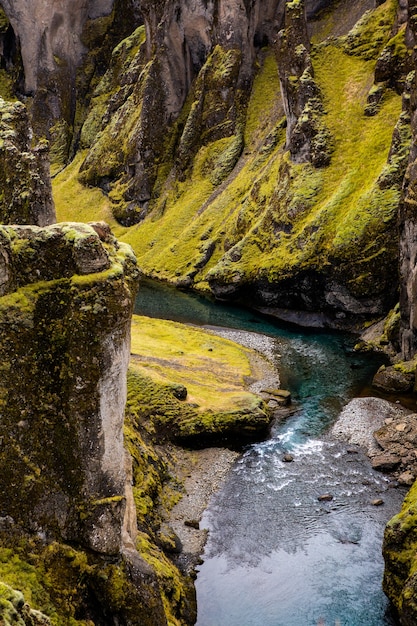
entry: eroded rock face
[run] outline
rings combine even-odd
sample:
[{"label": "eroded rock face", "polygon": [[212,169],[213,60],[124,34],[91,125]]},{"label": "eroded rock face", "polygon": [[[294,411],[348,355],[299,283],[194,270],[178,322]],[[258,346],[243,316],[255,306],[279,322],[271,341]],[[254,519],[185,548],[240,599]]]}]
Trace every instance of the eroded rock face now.
[{"label": "eroded rock face", "polygon": [[11,224],[32,224],[40,226],[45,226],[56,222],[49,170],[49,159],[48,148],[45,142],[32,146],[33,135],[26,107],[20,102],[9,103],[0,98],[0,222]]},{"label": "eroded rock face", "polygon": [[[412,142],[408,167],[404,181],[404,191],[400,211],[400,297],[401,327],[400,332],[402,356],[405,361],[413,358],[417,350],[417,221],[415,211],[415,204],[417,192],[417,81],[416,77],[417,65],[417,57],[414,50],[413,59],[413,69],[406,94],[407,98],[405,102],[411,119]],[[409,36],[415,41],[417,34],[417,1],[409,0],[409,18],[408,22]]]},{"label": "eroded rock face", "polygon": [[103,554],[119,554],[122,547],[122,534],[126,504],[126,471],[123,441],[123,424],[126,393],[126,375],[129,357],[131,312],[136,283],[136,265],[130,247],[118,245],[105,224],[90,225],[62,224],[41,228],[34,226],[4,226],[0,229],[2,261],[2,285],[0,309],[2,375],[0,385],[0,425],[1,437],[0,464],[3,480],[0,501],[1,516],[9,516],[27,531],[42,533],[46,538],[75,542]]},{"label": "eroded rock face", "polygon": [[303,0],[297,0],[286,4],[285,18],[285,28],[279,32],[276,49],[281,87],[287,122],[287,148],[295,162],[311,162],[317,166],[323,166],[329,164],[331,149],[331,137],[322,119],[324,111],[320,91],[314,79],[314,72],[309,52],[310,46],[305,5]]},{"label": "eroded rock face", "polygon": [[56,163],[64,164],[68,158],[73,140],[77,133],[77,128],[83,116],[83,112],[91,82],[103,73],[112,49],[119,40],[131,32],[132,27],[139,18],[138,0],[56,0],[50,2],[44,0],[2,0],[0,7],[4,9],[13,30],[3,42],[3,54],[0,47],[0,62],[7,63],[15,48],[20,51],[24,75],[18,82],[17,89],[25,98],[30,97],[33,126],[37,136],[45,136],[53,141]]}]

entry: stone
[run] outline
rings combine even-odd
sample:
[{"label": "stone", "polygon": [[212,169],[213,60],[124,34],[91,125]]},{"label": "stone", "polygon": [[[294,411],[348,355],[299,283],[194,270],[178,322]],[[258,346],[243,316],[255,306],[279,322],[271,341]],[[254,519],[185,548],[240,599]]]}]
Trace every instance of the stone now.
[{"label": "stone", "polygon": [[380,498],[370,501],[373,506],[382,506],[384,504],[384,500]]},{"label": "stone", "polygon": [[0,222],[7,224],[32,224],[40,226],[50,225],[56,221],[55,210],[52,194],[49,166],[48,145],[44,142],[39,142],[34,148],[32,138],[33,134],[26,107],[21,102],[7,102],[0,98]]},{"label": "stone", "polygon": [[390,472],[396,469],[401,463],[401,457],[389,453],[376,455],[371,459],[371,462],[373,469],[384,472]]},{"label": "stone", "polygon": [[287,453],[283,455],[282,460],[287,463],[295,461],[293,455]]},{"label": "stone", "polygon": [[318,499],[319,501],[328,502],[332,501],[334,498],[334,496],[333,495],[329,493],[326,493],[319,496],[318,495]]},{"label": "stone", "polygon": [[375,388],[383,391],[387,393],[397,393],[402,392],[406,393],[412,390],[414,385],[415,375],[414,373],[404,372],[400,371],[393,366],[379,368],[373,379],[372,384]]},{"label": "stone", "polygon": [[414,474],[409,471],[407,471],[402,473],[398,476],[397,481],[400,485],[409,486],[410,486],[414,483],[415,479],[415,478]]}]

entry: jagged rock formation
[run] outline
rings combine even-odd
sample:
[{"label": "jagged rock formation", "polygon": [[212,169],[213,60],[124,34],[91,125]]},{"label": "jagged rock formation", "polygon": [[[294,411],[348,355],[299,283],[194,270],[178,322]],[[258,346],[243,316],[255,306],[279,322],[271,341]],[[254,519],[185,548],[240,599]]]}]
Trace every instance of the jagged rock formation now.
[{"label": "jagged rock formation", "polygon": [[286,135],[286,146],[295,162],[310,162],[316,166],[323,166],[328,165],[330,159],[331,145],[331,138],[322,120],[324,111],[320,91],[317,84],[314,80],[314,72],[310,54],[310,42],[307,25],[304,2],[300,0],[287,3],[285,15],[285,28],[279,32],[276,48],[280,81],[287,126]]},{"label": "jagged rock formation", "polygon": [[40,226],[46,226],[56,221],[55,211],[50,180],[48,146],[44,141],[32,147],[33,138],[27,111],[21,102],[9,103],[0,98],[0,222],[4,224],[34,224]]},{"label": "jagged rock formation", "polygon": [[[416,77],[417,61],[414,54],[413,59],[413,71],[410,77],[410,83],[407,90],[405,102],[411,119],[412,143],[408,167],[404,183],[404,193],[400,211],[400,300],[401,322],[400,336],[401,340],[401,349],[404,360],[409,360],[413,358],[417,349],[416,289],[417,283],[416,273],[417,269],[416,255],[417,251],[417,222],[415,212],[417,153],[417,144],[416,140],[417,134],[417,81]],[[415,17],[417,13],[417,4],[410,0],[409,9],[408,36],[414,42],[417,35],[417,29]]]},{"label": "jagged rock formation", "polygon": [[0,47],[0,67],[6,65],[14,69],[16,89],[25,99],[29,99],[34,130],[38,136],[51,138],[55,163],[60,166],[67,161],[71,146],[76,137],[90,87],[103,73],[112,49],[118,41],[129,33],[133,22],[140,20],[138,0],[56,0],[52,3],[41,0],[30,2],[23,0],[1,0],[0,8],[8,18],[9,24]]}]

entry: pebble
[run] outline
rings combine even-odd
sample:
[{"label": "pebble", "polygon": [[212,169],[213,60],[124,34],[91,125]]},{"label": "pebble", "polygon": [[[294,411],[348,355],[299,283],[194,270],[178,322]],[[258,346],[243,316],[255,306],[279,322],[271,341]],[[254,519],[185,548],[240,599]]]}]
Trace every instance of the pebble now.
[{"label": "pebble", "polygon": [[332,501],[333,499],[333,495],[326,493],[327,494],[323,494],[319,496],[318,495],[318,500],[321,501]]},{"label": "pebble", "polygon": [[374,506],[380,506],[384,504],[384,501],[381,499],[375,499],[370,503]]},{"label": "pebble", "polygon": [[288,463],[294,461],[294,457],[290,454],[284,454],[284,456],[282,458],[283,461]]}]

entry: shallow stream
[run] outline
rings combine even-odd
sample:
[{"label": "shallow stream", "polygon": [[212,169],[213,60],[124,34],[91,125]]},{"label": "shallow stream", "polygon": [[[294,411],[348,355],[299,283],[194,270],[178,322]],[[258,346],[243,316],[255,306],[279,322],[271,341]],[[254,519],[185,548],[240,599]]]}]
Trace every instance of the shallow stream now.
[{"label": "shallow stream", "polygon": [[[157,284],[144,282],[138,298],[136,313],[202,325],[218,326],[263,334],[273,339],[273,358],[279,368],[282,385],[291,390],[296,412],[283,423],[274,425],[270,440],[249,446],[236,464],[226,484],[212,500],[200,525],[210,530],[203,562],[196,582],[198,606],[198,626],[385,626],[395,624],[389,613],[388,602],[381,589],[383,566],[381,550],[383,532],[386,522],[400,509],[404,491],[392,487],[389,478],[372,470],[367,458],[358,450],[332,439],[327,433],[329,426],[336,420],[341,408],[354,396],[362,394],[378,364],[375,358],[353,352],[353,339],[343,334],[293,330],[266,320],[250,312],[229,306],[216,305],[198,296],[188,295]],[[295,460],[287,463],[283,460],[284,453],[290,453]],[[333,500],[319,501],[323,494],[330,494]],[[375,506],[372,501],[383,499],[383,505]]]}]

